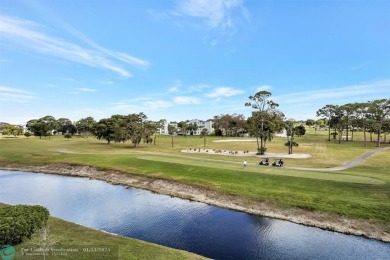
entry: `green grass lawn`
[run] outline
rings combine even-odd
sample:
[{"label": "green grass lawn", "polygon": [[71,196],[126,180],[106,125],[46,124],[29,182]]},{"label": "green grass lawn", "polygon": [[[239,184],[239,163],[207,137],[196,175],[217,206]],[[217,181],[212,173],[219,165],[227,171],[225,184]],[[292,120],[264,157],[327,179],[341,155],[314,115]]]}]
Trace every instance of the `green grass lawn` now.
[{"label": "green grass lawn", "polygon": [[[54,256],[50,254],[45,259],[83,259],[87,260],[94,259],[165,259],[169,260],[174,259],[206,259],[202,257],[185,251],[173,249],[158,245],[130,238],[127,238],[91,229],[53,217],[50,217],[48,221],[48,235],[46,239],[43,238],[42,233],[38,232],[31,238],[16,246],[15,245],[16,255],[14,259],[44,259],[43,256],[31,257],[22,256],[22,250],[33,248],[39,248],[48,249],[52,248],[79,249],[79,252],[70,254],[67,256]],[[101,254],[96,254],[83,252],[83,248],[108,248],[110,251],[105,258]],[[7,206],[0,203],[0,207]]]},{"label": "green grass lawn", "polygon": [[[115,169],[130,174],[145,175],[154,178],[166,179],[207,188],[225,194],[243,197],[247,203],[270,202],[277,208],[297,208],[328,213],[340,216],[370,220],[379,223],[390,233],[389,217],[390,213],[390,149],[372,157],[363,164],[347,170],[332,172],[292,170],[287,168],[261,167],[257,165],[259,158],[254,156],[244,157],[249,161],[248,170],[244,170],[242,163],[244,158],[239,156],[228,156],[198,153],[181,153],[181,149],[199,148],[246,151],[256,151],[256,142],[213,142],[222,139],[218,137],[207,137],[205,148],[203,139],[195,136],[181,137],[174,137],[174,147],[170,136],[157,136],[155,145],[142,144],[136,149],[130,143],[120,144],[115,143],[108,145],[104,142],[92,138],[86,139],[75,137],[69,140],[59,136],[39,139],[34,137],[26,138],[0,138],[0,163],[13,163],[29,165],[57,163],[63,163],[94,166],[103,169]],[[376,148],[374,143],[369,143],[367,148],[360,142],[343,142],[339,144],[335,141],[327,142],[327,131],[308,131],[307,135],[296,139],[300,146],[294,149],[294,153],[305,153],[313,155],[308,159],[285,159],[286,166],[295,166],[313,168],[324,168],[338,166]],[[267,143],[268,152],[287,152],[284,138],[275,137],[272,141]],[[241,140],[250,138],[228,138]]]}]

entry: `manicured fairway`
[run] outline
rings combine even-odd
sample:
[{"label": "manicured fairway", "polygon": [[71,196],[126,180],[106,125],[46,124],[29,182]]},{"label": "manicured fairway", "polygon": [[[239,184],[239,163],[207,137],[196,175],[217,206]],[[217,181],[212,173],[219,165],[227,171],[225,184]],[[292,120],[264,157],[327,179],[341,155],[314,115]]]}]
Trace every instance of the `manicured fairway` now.
[{"label": "manicured fairway", "polygon": [[[206,137],[206,147],[204,139],[193,136],[173,138],[174,144],[172,148],[172,138],[167,136],[156,136],[156,145],[141,144],[137,149],[128,143],[114,143],[110,145],[92,138],[84,139],[76,137],[66,141],[62,136],[47,138],[0,138],[0,163],[4,165],[8,163],[15,163],[19,165],[39,165],[57,163],[94,166],[100,169],[115,169],[126,173],[170,180],[205,188],[229,195],[238,196],[244,199],[248,205],[263,202],[272,203],[276,209],[296,208],[333,214],[335,219],[339,216],[361,219],[368,219],[382,226],[385,231],[390,232],[389,218],[390,214],[390,150],[384,151],[375,155],[356,167],[340,171],[326,172],[322,171],[289,169],[288,167],[326,168],[338,166],[355,159],[363,154],[376,148],[374,143],[370,143],[366,149],[362,142],[344,142],[338,145],[335,141],[328,142],[326,132],[317,132],[317,136],[309,131],[307,135],[298,139],[300,146],[294,149],[294,153],[304,153],[311,154],[313,158],[303,159],[285,159],[285,168],[258,166],[259,157],[253,156],[245,157],[249,164],[246,171],[243,166],[244,157],[198,153],[182,153],[181,150],[190,148],[225,149],[235,151],[256,151],[256,142],[239,142],[239,137],[237,142],[213,142],[222,138],[216,137]],[[287,151],[284,138],[276,138],[267,144],[268,152],[282,153]]]}]

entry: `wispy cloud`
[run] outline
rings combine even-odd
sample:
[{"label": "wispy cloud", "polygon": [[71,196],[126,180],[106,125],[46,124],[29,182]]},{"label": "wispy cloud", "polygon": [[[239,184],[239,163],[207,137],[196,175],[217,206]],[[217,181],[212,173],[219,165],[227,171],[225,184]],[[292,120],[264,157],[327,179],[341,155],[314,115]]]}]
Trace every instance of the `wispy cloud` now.
[{"label": "wispy cloud", "polygon": [[179,92],[183,94],[184,94],[199,92],[197,93],[202,92],[206,89],[210,88],[211,87],[207,84],[199,83],[201,84],[188,85],[184,85],[181,80],[176,80],[173,85],[173,86],[168,89],[168,92],[171,93],[175,93]]},{"label": "wispy cloud", "polygon": [[177,11],[180,14],[188,16],[199,19],[205,21],[208,27],[213,28],[218,28],[223,30],[234,27],[232,16],[233,12],[242,6],[242,0],[215,0],[211,1],[207,0],[187,0],[178,2]]},{"label": "wispy cloud", "polygon": [[37,52],[90,66],[112,71],[124,77],[132,77],[131,73],[116,62],[121,61],[135,66],[144,68],[148,66],[148,62],[121,52],[113,51],[102,47],[71,27],[67,27],[67,31],[77,36],[93,48],[85,48],[73,43],[49,35],[43,32],[44,27],[31,21],[17,18],[4,16],[0,15],[0,36],[4,39],[8,39],[11,43]]},{"label": "wispy cloud", "polygon": [[[230,40],[237,31],[237,27],[236,22],[242,18],[248,21],[249,13],[245,7],[242,0],[184,0],[175,2],[177,3],[173,10],[162,12],[158,19],[165,18],[172,18],[174,23],[181,27],[188,26],[198,29],[207,33],[202,40],[214,46]],[[216,33],[214,35],[209,33]]]},{"label": "wispy cloud", "polygon": [[174,93],[179,91],[179,87],[175,86],[171,87],[168,89],[169,94],[170,93]]},{"label": "wispy cloud", "polygon": [[114,81],[108,80],[103,80],[99,81],[100,84],[109,85],[113,85],[114,83]]},{"label": "wispy cloud", "polygon": [[177,104],[201,104],[201,103],[200,99],[196,97],[182,96],[176,96],[178,97],[174,97],[174,102]]},{"label": "wispy cloud", "polygon": [[23,103],[35,98],[36,97],[32,95],[28,92],[24,90],[16,88],[13,88],[5,86],[0,86],[0,100],[7,101]]},{"label": "wispy cloud", "polygon": [[135,98],[137,99],[132,99],[127,101],[115,103],[110,109],[111,110],[117,111],[121,111],[121,113],[136,113],[154,110],[156,110],[173,106],[173,103],[169,101],[160,99],[148,98]]},{"label": "wispy cloud", "polygon": [[241,94],[245,93],[244,92],[243,90],[236,89],[229,87],[219,87],[206,94],[205,96],[209,98],[214,98],[229,97]]},{"label": "wispy cloud", "polygon": [[363,97],[369,100],[371,95],[386,97],[390,97],[390,80],[384,80],[380,81],[365,83],[337,88],[326,89],[301,92],[293,93],[285,95],[275,96],[275,100],[280,103],[297,103],[310,102],[324,100],[331,102],[332,100],[341,99],[345,100],[349,98]]},{"label": "wispy cloud", "polygon": [[210,86],[206,84],[196,84],[198,85],[193,85],[189,86],[187,91],[188,93],[197,92],[201,92],[205,90],[206,89],[210,88]]},{"label": "wispy cloud", "polygon": [[256,90],[257,92],[262,91],[269,91],[273,88],[271,86],[267,85],[262,85],[264,86],[260,86],[256,87]]},{"label": "wispy cloud", "polygon": [[354,71],[359,70],[367,66],[367,63],[364,63],[360,64],[350,67],[350,70]]},{"label": "wispy cloud", "polygon": [[168,92],[170,93],[174,93],[179,91],[183,86],[182,82],[179,80],[175,80],[173,86],[169,88]]},{"label": "wispy cloud", "polygon": [[77,91],[82,92],[96,92],[96,89],[86,88],[76,88]]}]

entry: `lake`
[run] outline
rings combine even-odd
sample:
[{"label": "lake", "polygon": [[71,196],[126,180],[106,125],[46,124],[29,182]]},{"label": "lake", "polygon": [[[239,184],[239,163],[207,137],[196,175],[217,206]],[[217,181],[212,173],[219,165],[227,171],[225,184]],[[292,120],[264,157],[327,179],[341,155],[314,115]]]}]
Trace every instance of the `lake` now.
[{"label": "lake", "polygon": [[147,241],[192,252],[215,259],[387,259],[390,255],[390,244],[366,238],[332,232],[296,224],[286,221],[257,216],[225,209],[201,203],[153,193],[145,190],[112,185],[102,181],[81,178],[35,173],[0,171],[0,201],[9,204],[20,204],[43,205],[49,209],[51,215],[92,228]]}]

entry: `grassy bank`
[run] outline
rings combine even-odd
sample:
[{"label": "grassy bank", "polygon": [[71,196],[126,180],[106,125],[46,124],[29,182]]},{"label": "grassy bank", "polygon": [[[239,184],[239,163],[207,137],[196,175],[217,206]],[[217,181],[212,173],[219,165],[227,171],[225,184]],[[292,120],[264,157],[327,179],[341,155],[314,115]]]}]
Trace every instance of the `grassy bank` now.
[{"label": "grassy bank", "polygon": [[[62,137],[40,138],[0,139],[0,163],[4,165],[12,163],[19,165],[39,165],[57,163],[94,166],[99,169],[112,169],[120,171],[124,174],[147,176],[151,178],[168,180],[191,185],[231,196],[241,197],[247,207],[261,203],[271,204],[275,209],[301,209],[311,212],[325,212],[335,223],[340,216],[358,220],[362,223],[367,222],[378,227],[386,234],[390,234],[390,177],[388,166],[390,159],[390,150],[382,152],[368,159],[365,163],[353,168],[337,172],[305,171],[285,168],[261,167],[257,165],[259,158],[254,156],[245,157],[249,163],[247,171],[242,166],[243,157],[196,153],[181,153],[182,149],[194,148],[223,149],[235,151],[256,151],[256,142],[215,142],[223,139],[215,137],[207,137],[205,148],[203,139],[198,137],[174,137],[174,146],[170,137],[157,136],[155,145],[142,144],[139,148],[133,148],[131,144],[114,144],[108,145],[104,142],[93,139],[73,138],[67,141]],[[324,168],[337,166],[352,160],[368,151],[375,149],[375,143],[369,143],[368,148],[364,148],[362,142],[345,142],[341,144],[326,141],[327,132],[310,133],[297,140],[300,145],[294,152],[312,154],[310,159],[285,159],[286,166],[295,166],[313,168]],[[286,152],[288,148],[284,147],[285,138],[274,138],[273,142],[267,143],[268,152]],[[355,228],[361,228],[358,223]]]},{"label": "grassy bank", "polygon": [[[95,255],[89,252],[84,252],[83,249],[88,248],[106,248],[110,250],[105,259],[195,259],[206,259],[202,257],[191,253],[137,240],[114,235],[84,227],[76,224],[59,219],[51,216],[48,221],[48,235],[46,239],[43,238],[42,233],[38,232],[30,239],[14,247],[17,253],[15,259],[26,259],[22,254],[22,250],[33,248],[41,248],[48,249],[53,248],[78,249],[82,252],[71,253],[67,256],[59,255],[53,255],[49,253],[46,259],[103,259],[101,254]],[[43,256],[37,256],[34,258],[27,258],[28,259],[43,259]],[[5,207],[6,205],[0,203],[0,207]],[[33,251],[30,250],[27,255]]]}]

